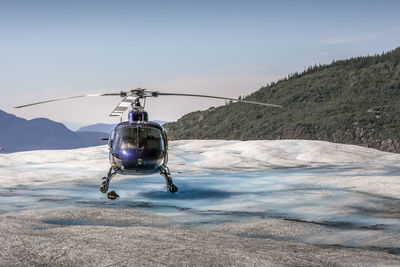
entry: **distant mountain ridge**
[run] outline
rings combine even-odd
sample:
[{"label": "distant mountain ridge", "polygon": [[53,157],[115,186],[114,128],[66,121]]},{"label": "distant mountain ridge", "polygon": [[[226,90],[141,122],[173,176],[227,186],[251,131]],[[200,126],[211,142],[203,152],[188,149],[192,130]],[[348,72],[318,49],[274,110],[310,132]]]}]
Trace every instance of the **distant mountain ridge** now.
[{"label": "distant mountain ridge", "polygon": [[69,149],[93,146],[104,144],[105,143],[99,139],[105,135],[104,134],[95,132],[74,132],[65,127],[63,124],[52,121],[48,119],[42,118],[27,120],[5,112],[0,109],[0,147],[4,149],[0,153],[9,153],[13,152],[34,150],[53,149]]},{"label": "distant mountain ridge", "polygon": [[[91,132],[99,132],[103,133],[110,134],[113,129],[117,124],[111,124],[97,123],[99,124],[94,124],[82,127],[77,130],[77,132],[84,132],[82,131]],[[161,125],[162,125],[168,122],[164,121],[155,120],[154,122],[155,122]]]},{"label": "distant mountain ridge", "polygon": [[175,139],[233,139],[244,140],[267,139],[300,139],[321,140],[339,143],[359,145],[392,152],[400,152],[400,47],[389,52],[380,55],[360,57],[337,61],[327,65],[316,65],[300,73],[291,74],[287,77],[263,87],[244,99],[283,105],[283,108],[267,108],[241,103],[235,103],[202,111],[192,112],[182,117],[177,122],[165,124],[168,134]]},{"label": "distant mountain ridge", "polygon": [[116,124],[112,124],[98,123],[99,124],[95,124],[86,126],[80,128],[75,132],[98,132],[110,134]]}]

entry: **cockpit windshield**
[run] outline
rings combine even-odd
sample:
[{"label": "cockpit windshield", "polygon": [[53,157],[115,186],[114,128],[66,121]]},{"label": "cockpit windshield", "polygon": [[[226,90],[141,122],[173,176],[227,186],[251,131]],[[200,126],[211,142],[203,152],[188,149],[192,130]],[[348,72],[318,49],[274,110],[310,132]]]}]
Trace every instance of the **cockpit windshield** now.
[{"label": "cockpit windshield", "polygon": [[139,148],[152,149],[156,149],[163,150],[163,142],[162,135],[160,130],[156,128],[143,126],[139,127],[135,126],[136,127],[125,127],[117,130],[113,144],[113,150],[126,149],[135,149]]}]

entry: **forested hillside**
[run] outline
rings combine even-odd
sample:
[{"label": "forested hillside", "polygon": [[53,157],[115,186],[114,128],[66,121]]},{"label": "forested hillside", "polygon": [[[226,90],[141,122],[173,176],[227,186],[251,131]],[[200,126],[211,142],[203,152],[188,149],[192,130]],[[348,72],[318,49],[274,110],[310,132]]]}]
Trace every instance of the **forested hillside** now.
[{"label": "forested hillside", "polygon": [[241,103],[234,103],[219,107],[187,114],[174,123],[169,123],[165,125],[169,135],[175,139],[237,139],[241,140],[264,139],[302,139],[323,140],[341,143],[354,144],[375,148],[386,151],[400,152],[400,47],[390,52],[379,55],[353,58],[334,62],[328,65],[317,65],[309,68],[303,72],[291,74],[275,83],[269,84],[244,99],[283,105],[283,108],[269,108]]}]

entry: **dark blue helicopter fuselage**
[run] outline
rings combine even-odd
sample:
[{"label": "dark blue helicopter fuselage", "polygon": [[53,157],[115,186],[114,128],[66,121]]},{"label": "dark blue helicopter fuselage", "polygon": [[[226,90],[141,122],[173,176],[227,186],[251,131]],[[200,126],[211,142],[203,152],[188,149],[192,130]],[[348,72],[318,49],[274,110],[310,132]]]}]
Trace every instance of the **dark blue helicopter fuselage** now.
[{"label": "dark blue helicopter fuselage", "polygon": [[159,173],[161,167],[166,165],[168,159],[167,150],[168,142],[166,133],[162,126],[154,122],[142,121],[129,121],[127,122],[123,122],[115,126],[109,138],[109,159],[112,166],[117,168],[118,173],[123,174],[130,174],[139,175]]}]

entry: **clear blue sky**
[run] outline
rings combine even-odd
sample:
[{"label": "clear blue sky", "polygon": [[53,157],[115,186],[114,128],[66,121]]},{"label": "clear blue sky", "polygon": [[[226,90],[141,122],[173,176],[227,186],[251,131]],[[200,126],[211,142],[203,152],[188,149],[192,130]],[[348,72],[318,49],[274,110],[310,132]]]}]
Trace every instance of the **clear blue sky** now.
[{"label": "clear blue sky", "polygon": [[[400,47],[400,1],[204,1],[72,1],[36,1],[0,0],[0,109],[28,118],[46,117],[59,121],[65,120],[80,123],[115,122],[107,116],[118,102],[119,98],[79,100],[33,107],[16,111],[12,106],[51,98],[90,93],[119,91],[139,87],[175,92],[202,93],[234,97],[252,92],[269,82],[316,63],[329,63],[333,60],[378,53]],[[174,120],[185,113],[213,105],[224,104],[219,101],[167,97],[147,102],[151,119]]]}]

